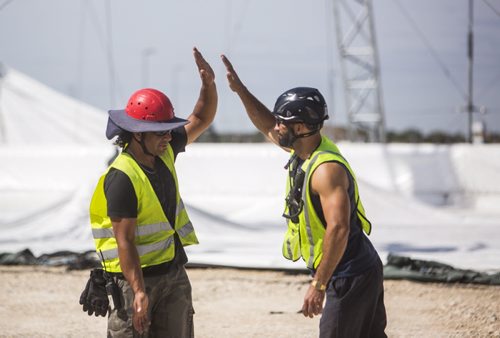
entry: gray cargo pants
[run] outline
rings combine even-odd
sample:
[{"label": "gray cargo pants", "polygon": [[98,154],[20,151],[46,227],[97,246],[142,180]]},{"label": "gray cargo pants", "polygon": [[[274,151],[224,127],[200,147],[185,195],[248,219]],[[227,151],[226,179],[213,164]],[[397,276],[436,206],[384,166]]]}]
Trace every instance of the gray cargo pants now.
[{"label": "gray cargo pants", "polygon": [[113,307],[108,318],[108,326],[107,337],[164,337],[187,338],[194,337],[193,318],[194,310],[192,304],[191,289],[191,285],[184,266],[172,266],[166,274],[158,276],[146,277],[144,279],[147,294],[149,298],[149,302],[148,315],[151,321],[150,329],[141,335],[133,329],[132,319],[134,294],[128,282],[123,279],[115,278],[122,293],[122,300],[123,308],[119,311]]}]

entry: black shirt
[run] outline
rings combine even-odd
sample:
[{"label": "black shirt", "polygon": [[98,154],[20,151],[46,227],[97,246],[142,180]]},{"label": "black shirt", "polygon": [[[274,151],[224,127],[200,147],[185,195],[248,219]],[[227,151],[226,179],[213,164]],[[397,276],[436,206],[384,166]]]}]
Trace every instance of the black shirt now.
[{"label": "black shirt", "polygon": [[[124,218],[137,218],[138,201],[130,178],[123,172],[115,168],[111,168],[105,178],[104,185],[104,190],[107,201],[107,211],[109,217]],[[176,190],[174,178],[163,161],[157,156],[155,160],[154,168],[145,167],[138,163],[150,182],[159,200],[163,210],[173,228],[176,214]],[[166,272],[168,268],[174,264],[183,264],[187,263],[187,256],[178,236],[176,232],[174,235],[175,251],[175,255],[172,261],[153,267],[148,267],[143,269],[144,275],[153,275]],[[172,140],[170,141],[173,151],[175,160],[178,153],[185,151],[185,147],[187,143],[187,135],[183,126],[172,131]]]}]

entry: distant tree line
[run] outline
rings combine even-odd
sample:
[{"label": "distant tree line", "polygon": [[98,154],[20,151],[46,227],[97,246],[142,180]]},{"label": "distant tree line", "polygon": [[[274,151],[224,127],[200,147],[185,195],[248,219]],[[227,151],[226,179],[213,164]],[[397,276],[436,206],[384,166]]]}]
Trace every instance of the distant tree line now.
[{"label": "distant tree line", "polygon": [[[400,131],[389,130],[386,134],[386,141],[389,143],[422,143],[445,144],[463,143],[466,142],[466,136],[462,133],[451,133],[439,130],[426,133],[414,128],[411,128]],[[324,133],[331,137],[336,141],[347,140],[349,139],[349,134],[347,128],[343,127],[327,127],[324,128]],[[496,132],[491,132],[484,135],[484,143],[500,143],[500,133]],[[357,130],[354,137],[356,141],[363,142],[368,142],[368,133],[362,130]]]},{"label": "distant tree line", "polygon": [[[462,133],[449,133],[442,131],[433,131],[429,133],[423,133],[416,129],[407,129],[399,132],[393,131],[388,131],[386,135],[387,139],[387,142],[412,143],[424,143],[445,144],[462,143],[466,142],[466,136]],[[500,143],[500,133],[489,133],[484,136],[484,143]]]},{"label": "distant tree line", "polygon": [[[388,131],[386,134],[386,139],[388,143],[425,143],[444,144],[463,143],[467,141],[463,133],[449,133],[442,131],[433,131],[428,133],[424,133],[416,129],[411,128],[400,131]],[[266,142],[267,139],[260,132],[246,133],[219,133],[212,129],[208,129],[196,142],[229,143],[255,143]],[[335,141],[349,140],[347,127],[335,127],[325,126],[321,132],[330,137]],[[500,133],[493,132],[485,135],[484,139],[484,143],[500,143]],[[368,134],[363,131],[357,131],[356,137],[356,141],[367,142],[368,138]]]},{"label": "distant tree line", "polygon": [[435,131],[425,134],[416,129],[407,129],[400,132],[392,131],[387,132],[386,136],[387,138],[387,142],[402,143],[432,143],[443,144],[462,143],[466,142],[465,136],[461,133],[448,133],[441,131]]}]

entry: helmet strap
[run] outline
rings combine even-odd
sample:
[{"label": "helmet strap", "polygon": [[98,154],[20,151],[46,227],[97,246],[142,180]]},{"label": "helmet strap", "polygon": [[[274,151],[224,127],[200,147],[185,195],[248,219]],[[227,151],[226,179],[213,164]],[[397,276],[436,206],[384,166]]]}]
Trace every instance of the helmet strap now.
[{"label": "helmet strap", "polygon": [[281,138],[279,141],[280,146],[288,148],[291,148],[293,144],[297,139],[298,138],[293,129],[292,128],[288,128],[288,132],[286,136],[286,138]]},{"label": "helmet strap", "polygon": [[288,148],[292,147],[294,143],[297,139],[307,137],[315,134],[319,132],[321,128],[321,127],[315,129],[306,133],[300,134],[296,134],[294,130],[292,130],[294,129],[289,127],[288,129],[289,137],[288,135],[286,139],[281,139],[280,141],[280,145]]},{"label": "helmet strap", "polygon": [[137,140],[139,139],[135,138],[135,135],[133,136],[134,138],[140,145],[144,154],[155,157],[154,156],[154,155],[147,150],[146,146],[144,141],[145,135],[144,133],[141,133],[141,140]]},{"label": "helmet strap", "polygon": [[315,134],[320,131],[320,128],[316,129],[312,131],[306,133],[300,134],[296,135],[298,134],[293,135],[295,136],[295,139],[300,138],[302,138],[310,136]]}]

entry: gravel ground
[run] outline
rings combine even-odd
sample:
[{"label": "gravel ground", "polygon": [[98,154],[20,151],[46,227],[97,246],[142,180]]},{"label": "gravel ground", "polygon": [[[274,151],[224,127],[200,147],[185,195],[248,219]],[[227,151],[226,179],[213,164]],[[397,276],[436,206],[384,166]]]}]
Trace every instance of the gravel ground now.
[{"label": "gravel ground", "polygon": [[[189,268],[188,273],[192,282],[195,313],[195,332],[197,337],[317,337],[319,318],[309,319],[298,313],[310,278],[306,275],[269,271],[227,269],[209,269]],[[83,313],[78,303],[79,295],[88,277],[88,271],[67,271],[62,267],[16,267],[0,266],[0,337],[105,337],[106,319],[90,317]],[[500,337],[500,286],[456,285],[412,282],[408,281],[385,281],[385,297],[388,320],[387,333],[389,337]]]}]

